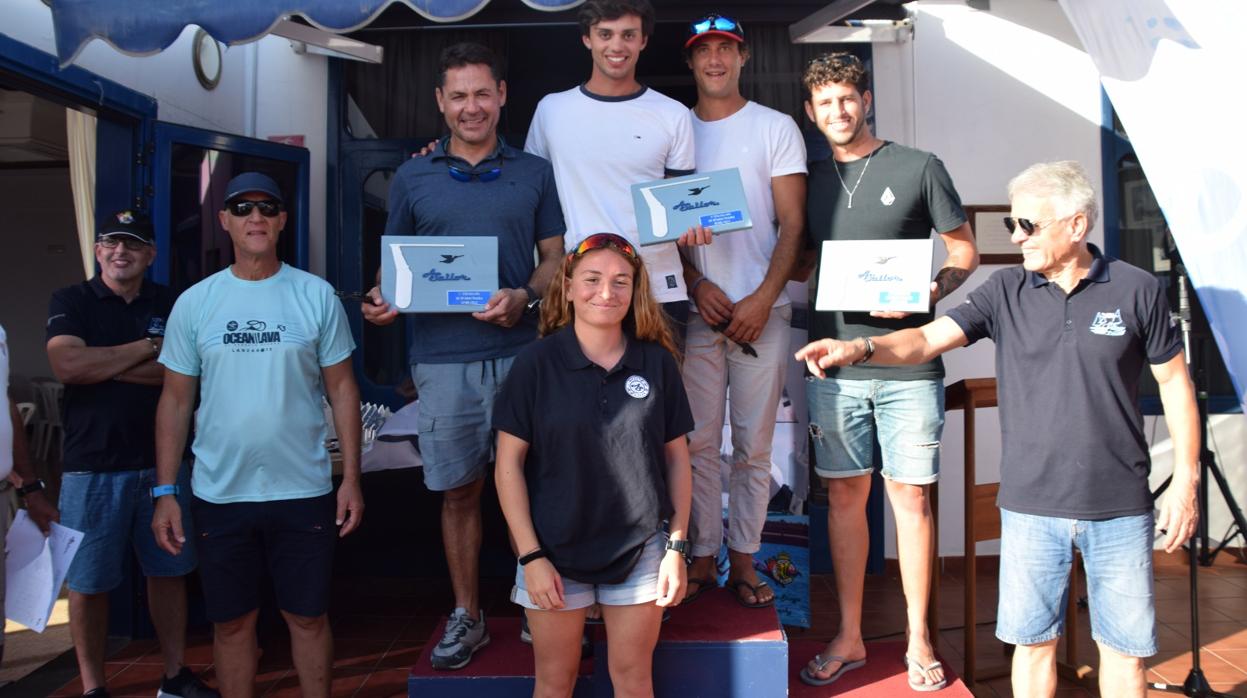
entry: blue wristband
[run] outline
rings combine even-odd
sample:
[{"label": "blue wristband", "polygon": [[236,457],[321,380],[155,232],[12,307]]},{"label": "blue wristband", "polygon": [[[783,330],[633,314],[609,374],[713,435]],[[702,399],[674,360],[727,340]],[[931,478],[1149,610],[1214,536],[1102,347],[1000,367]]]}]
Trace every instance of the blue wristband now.
[{"label": "blue wristband", "polygon": [[162,496],[169,495],[176,495],[180,493],[180,487],[177,485],[159,485],[151,488],[150,495],[153,501]]}]

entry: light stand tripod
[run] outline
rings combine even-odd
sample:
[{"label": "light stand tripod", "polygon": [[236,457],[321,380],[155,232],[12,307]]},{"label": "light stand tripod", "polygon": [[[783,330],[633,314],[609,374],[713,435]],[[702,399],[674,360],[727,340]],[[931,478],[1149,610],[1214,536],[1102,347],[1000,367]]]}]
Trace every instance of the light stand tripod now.
[{"label": "light stand tripod", "polygon": [[[1166,692],[1180,693],[1187,696],[1218,698],[1234,698],[1230,695],[1213,691],[1201,669],[1198,597],[1198,567],[1211,565],[1212,559],[1225,545],[1224,540],[1213,554],[1209,555],[1208,489],[1208,475],[1212,474],[1235,520],[1239,533],[1247,532],[1242,513],[1230,492],[1227,482],[1217,466],[1214,455],[1208,447],[1208,381],[1203,346],[1192,346],[1203,339],[1193,337],[1192,330],[1190,297],[1186,270],[1175,247],[1170,246],[1171,280],[1177,285],[1178,315],[1186,359],[1195,384],[1200,430],[1200,478],[1198,531],[1188,544],[1191,612],[1191,639],[1192,667],[1182,686],[1160,683],[1149,683],[1150,688]],[[1152,496],[1157,499],[1171,482],[1169,477]]]}]

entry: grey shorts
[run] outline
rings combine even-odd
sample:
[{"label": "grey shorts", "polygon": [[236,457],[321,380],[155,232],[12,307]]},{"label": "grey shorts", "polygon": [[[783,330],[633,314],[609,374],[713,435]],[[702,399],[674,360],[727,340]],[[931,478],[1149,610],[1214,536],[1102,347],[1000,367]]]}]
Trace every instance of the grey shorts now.
[{"label": "grey shorts", "polygon": [[420,399],[417,427],[426,487],[434,491],[447,491],[469,484],[483,477],[492,458],[494,436],[491,419],[495,400],[515,358],[506,357],[466,363],[440,364],[412,364],[411,373]]}]

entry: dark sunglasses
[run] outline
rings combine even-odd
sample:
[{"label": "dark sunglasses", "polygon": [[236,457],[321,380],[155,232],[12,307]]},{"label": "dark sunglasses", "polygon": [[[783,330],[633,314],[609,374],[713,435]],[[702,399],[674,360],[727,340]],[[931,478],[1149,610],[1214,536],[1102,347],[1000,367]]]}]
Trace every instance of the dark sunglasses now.
[{"label": "dark sunglasses", "polygon": [[149,243],[133,238],[128,237],[124,238],[113,236],[106,236],[98,238],[97,243],[107,249],[114,249],[120,245],[124,245],[125,249],[131,251],[138,251],[150,247]]},{"label": "dark sunglasses", "polygon": [[635,247],[626,239],[616,234],[610,233],[598,233],[589,236],[579,243],[575,249],[568,256],[569,260],[581,256],[590,251],[607,248],[614,248],[635,263],[639,260]]},{"label": "dark sunglasses", "polygon": [[466,183],[476,179],[482,182],[490,182],[496,180],[500,177],[502,170],[502,160],[497,166],[485,171],[479,172],[472,170],[466,170],[448,163],[448,174],[457,181]]},{"label": "dark sunglasses", "polygon": [[251,201],[249,200],[240,200],[228,203],[225,208],[232,215],[236,217],[248,217],[253,209],[258,208],[262,216],[269,218],[278,216],[281,212],[281,203],[274,200]]},{"label": "dark sunglasses", "polygon": [[1052,219],[1045,221],[1035,221],[1025,218],[1004,217],[1003,222],[1008,232],[1012,235],[1019,226],[1027,236],[1033,235],[1039,230],[1051,223],[1065,219],[1059,218]]},{"label": "dark sunglasses", "polygon": [[725,31],[743,35],[743,29],[738,22],[727,17],[715,14],[711,14],[700,20],[691,24],[691,34],[695,36],[703,34],[712,31]]}]

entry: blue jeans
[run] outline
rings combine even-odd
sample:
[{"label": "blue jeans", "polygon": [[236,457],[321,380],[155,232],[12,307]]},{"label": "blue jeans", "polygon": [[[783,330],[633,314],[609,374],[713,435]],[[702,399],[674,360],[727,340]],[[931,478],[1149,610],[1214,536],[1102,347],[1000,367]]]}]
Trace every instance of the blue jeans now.
[{"label": "blue jeans", "polygon": [[62,525],[84,532],[83,539],[67,573],[66,582],[71,591],[87,594],[110,592],[122,582],[128,558],[125,549],[132,546],[146,577],[174,577],[186,575],[196,567],[194,526],[189,515],[190,487],[189,470],[184,463],[178,477],[180,492],[177,496],[183,512],[182,520],[186,541],[181,553],[174,557],[158,547],[150,525],[155,511],[149,489],[155,485],[155,468],[114,472],[66,472],[63,476],[59,502]]},{"label": "blue jeans", "polygon": [[940,442],[944,420],[944,390],[941,380],[860,380],[807,378],[807,398],[809,409],[809,429],[813,441],[817,475],[831,479],[869,475],[874,468],[873,443],[877,433],[882,455],[882,476],[890,480],[911,485],[931,484],[938,479]]},{"label": "blue jeans", "polygon": [[1023,514],[1001,509],[1002,527],[997,637],[1005,643],[1029,646],[1054,640],[1062,634],[1074,547],[1082,553],[1087,580],[1092,636],[1095,641],[1125,656],[1148,657],[1157,652],[1153,590],[1152,555],[1153,513],[1093,521]]}]

